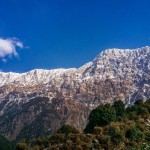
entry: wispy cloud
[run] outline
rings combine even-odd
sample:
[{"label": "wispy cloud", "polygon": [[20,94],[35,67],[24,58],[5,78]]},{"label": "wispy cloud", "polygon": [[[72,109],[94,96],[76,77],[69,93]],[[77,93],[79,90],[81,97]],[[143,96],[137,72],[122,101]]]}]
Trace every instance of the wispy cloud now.
[{"label": "wispy cloud", "polygon": [[23,49],[24,47],[23,43],[18,39],[16,38],[11,38],[3,39],[5,38],[0,38],[0,57],[4,63],[5,62],[7,61],[6,57],[13,57],[11,56],[17,57],[19,56],[17,50],[17,48]]}]

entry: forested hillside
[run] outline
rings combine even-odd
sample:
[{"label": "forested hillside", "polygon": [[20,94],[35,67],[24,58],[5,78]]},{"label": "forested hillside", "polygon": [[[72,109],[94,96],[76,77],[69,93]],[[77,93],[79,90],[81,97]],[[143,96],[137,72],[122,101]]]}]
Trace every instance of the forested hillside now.
[{"label": "forested hillside", "polygon": [[16,148],[18,150],[45,150],[43,149],[52,150],[57,150],[55,149],[64,150],[117,150],[150,150],[150,99],[145,102],[141,100],[137,100],[133,106],[126,108],[122,101],[117,101],[112,105],[108,104],[102,105],[98,107],[91,112],[89,116],[89,121],[86,127],[83,132],[80,132],[75,128],[69,125],[65,125],[61,128],[54,134],[50,136],[39,137],[30,141],[27,139],[21,141],[17,143]]}]

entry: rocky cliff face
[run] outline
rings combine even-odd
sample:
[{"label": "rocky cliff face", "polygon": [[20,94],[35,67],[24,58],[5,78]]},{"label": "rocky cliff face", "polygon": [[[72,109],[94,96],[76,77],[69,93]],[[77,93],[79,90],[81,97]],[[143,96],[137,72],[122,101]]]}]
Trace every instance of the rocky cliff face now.
[{"label": "rocky cliff face", "polygon": [[114,100],[119,99],[123,100],[128,105],[132,104],[137,99],[145,99],[150,98],[150,47],[142,47],[144,48],[132,49],[108,49],[102,52],[91,62],[79,68],[47,70],[38,69],[25,73],[6,73],[0,72],[0,132],[2,133],[10,139],[21,138],[24,134],[27,137],[37,136],[43,134],[47,134],[52,133],[64,124],[67,123],[73,125],[81,130],[85,127],[90,110],[103,103],[113,103]]}]

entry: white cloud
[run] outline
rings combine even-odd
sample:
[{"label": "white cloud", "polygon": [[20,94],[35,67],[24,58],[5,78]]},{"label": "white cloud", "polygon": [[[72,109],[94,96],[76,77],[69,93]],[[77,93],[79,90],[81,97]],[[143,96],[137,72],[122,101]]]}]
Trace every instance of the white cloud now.
[{"label": "white cloud", "polygon": [[1,58],[3,62],[4,62],[8,61],[6,59],[7,55],[8,57],[12,57],[13,56],[18,57],[17,48],[23,49],[24,47],[22,42],[16,38],[8,38],[6,39],[0,38],[0,58]]}]

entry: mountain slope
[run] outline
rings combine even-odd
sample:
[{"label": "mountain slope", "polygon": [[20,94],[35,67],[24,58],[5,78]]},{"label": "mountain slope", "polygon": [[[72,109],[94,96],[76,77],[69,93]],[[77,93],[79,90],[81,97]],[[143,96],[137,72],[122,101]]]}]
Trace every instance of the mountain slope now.
[{"label": "mountain slope", "polygon": [[[114,100],[119,99],[125,102],[126,105],[130,105],[137,99],[146,99],[150,98],[150,47],[145,47],[131,50],[129,49],[108,49],[102,52],[92,61],[79,68],[64,69],[46,70],[38,69],[30,71],[26,73],[6,73],[0,72],[0,132],[9,138],[14,139],[19,136],[21,136],[21,132],[25,130],[27,125],[29,129],[43,112],[45,114],[49,117],[42,116],[40,120],[47,119],[48,123],[43,122],[44,128],[48,133],[52,133],[65,123],[72,124],[75,122],[75,126],[81,130],[85,127],[87,118],[90,111],[92,109],[103,103],[113,103]],[[36,107],[41,100],[38,99],[43,96],[43,103],[47,99],[44,105]],[[24,113],[24,109],[27,104],[29,108]],[[15,125],[20,121],[22,125]],[[48,116],[54,113],[53,117]],[[67,114],[63,112],[67,110]],[[58,116],[57,112],[61,112]]]}]

